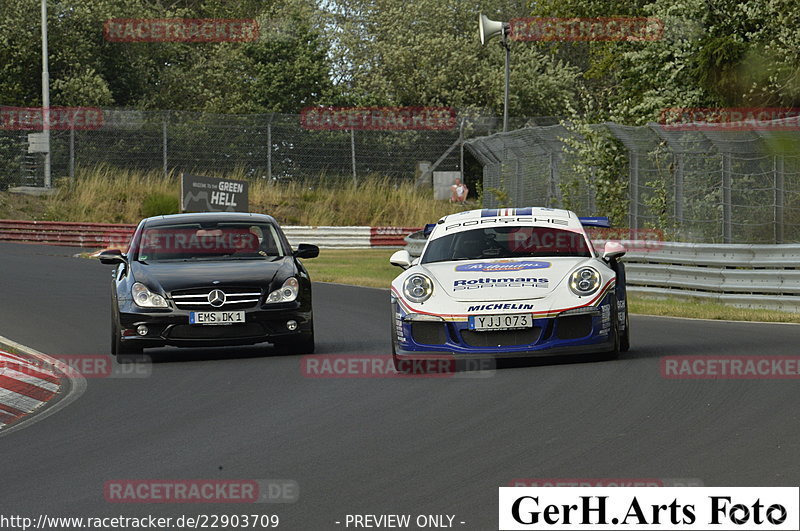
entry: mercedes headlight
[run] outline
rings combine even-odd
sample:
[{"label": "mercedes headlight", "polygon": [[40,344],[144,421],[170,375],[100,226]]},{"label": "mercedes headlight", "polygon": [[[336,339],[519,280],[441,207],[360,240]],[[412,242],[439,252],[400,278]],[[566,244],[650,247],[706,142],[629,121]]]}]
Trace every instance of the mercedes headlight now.
[{"label": "mercedes headlight", "polygon": [[267,296],[266,301],[268,303],[275,303],[290,302],[296,300],[299,292],[299,283],[295,277],[289,277],[283,284],[281,288],[272,292]]},{"label": "mercedes headlight", "polygon": [[570,277],[569,286],[572,292],[579,296],[586,296],[594,293],[600,288],[601,278],[599,272],[592,268],[588,267],[584,267],[573,272]]},{"label": "mercedes headlight", "polygon": [[432,281],[426,276],[421,274],[412,274],[405,280],[404,287],[404,293],[407,299],[413,302],[421,303],[428,299],[432,295],[433,289]]},{"label": "mercedes headlight", "polygon": [[132,296],[134,301],[137,306],[145,308],[168,308],[168,305],[165,299],[160,295],[153,293],[143,284],[137,281],[132,287]]}]

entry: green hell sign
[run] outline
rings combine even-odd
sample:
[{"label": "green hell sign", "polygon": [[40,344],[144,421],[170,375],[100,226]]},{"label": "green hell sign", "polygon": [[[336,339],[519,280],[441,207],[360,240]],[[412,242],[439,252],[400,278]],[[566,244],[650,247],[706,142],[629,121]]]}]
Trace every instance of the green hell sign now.
[{"label": "green hell sign", "polygon": [[245,212],[249,211],[248,196],[248,182],[239,180],[223,179],[183,174],[181,181],[182,211],[187,212],[211,212],[234,211]]}]

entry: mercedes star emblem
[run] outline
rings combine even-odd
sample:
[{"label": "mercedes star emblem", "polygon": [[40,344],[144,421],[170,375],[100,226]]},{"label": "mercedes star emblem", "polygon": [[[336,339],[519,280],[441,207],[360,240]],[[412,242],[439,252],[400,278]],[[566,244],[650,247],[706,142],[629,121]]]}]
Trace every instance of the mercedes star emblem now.
[{"label": "mercedes star emblem", "polygon": [[214,307],[219,307],[223,305],[226,301],[226,294],[222,290],[216,289],[209,293],[208,298],[209,303]]}]

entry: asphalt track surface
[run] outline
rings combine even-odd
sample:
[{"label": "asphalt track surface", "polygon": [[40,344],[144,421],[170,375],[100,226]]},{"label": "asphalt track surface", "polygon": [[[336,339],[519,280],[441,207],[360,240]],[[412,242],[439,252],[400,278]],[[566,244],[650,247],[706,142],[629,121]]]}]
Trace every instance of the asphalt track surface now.
[{"label": "asphalt track surface", "polygon": [[[632,350],[613,362],[531,363],[500,369],[488,378],[312,379],[302,376],[299,356],[278,356],[268,347],[183,351],[166,349],[155,352],[151,377],[135,379],[90,379],[84,396],[52,416],[0,438],[0,515],[90,516],[272,513],[281,516],[281,529],[344,529],[345,514],[455,514],[455,529],[497,530],[497,488],[516,478],[697,478],[707,486],[795,486],[800,483],[800,382],[791,380],[668,380],[660,377],[659,357],[672,354],[797,355],[800,326],[696,321],[632,316]],[[71,257],[72,249],[0,243],[0,334],[49,354],[108,354],[111,267]],[[110,504],[103,497],[103,484],[110,479],[293,479],[300,485],[300,500],[292,504],[223,505],[199,504]],[[389,354],[388,291],[315,283],[314,292],[318,354]]]}]

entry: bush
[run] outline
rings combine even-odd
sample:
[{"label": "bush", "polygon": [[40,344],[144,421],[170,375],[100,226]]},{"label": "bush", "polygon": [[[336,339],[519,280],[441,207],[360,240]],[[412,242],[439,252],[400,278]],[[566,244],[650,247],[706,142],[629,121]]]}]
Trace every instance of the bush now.
[{"label": "bush", "polygon": [[144,198],[142,205],[142,217],[149,217],[162,215],[175,214],[179,213],[180,207],[179,199],[171,194],[159,193],[152,193]]}]

